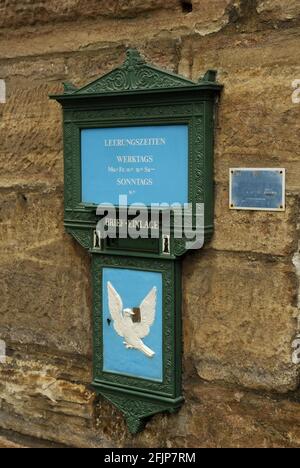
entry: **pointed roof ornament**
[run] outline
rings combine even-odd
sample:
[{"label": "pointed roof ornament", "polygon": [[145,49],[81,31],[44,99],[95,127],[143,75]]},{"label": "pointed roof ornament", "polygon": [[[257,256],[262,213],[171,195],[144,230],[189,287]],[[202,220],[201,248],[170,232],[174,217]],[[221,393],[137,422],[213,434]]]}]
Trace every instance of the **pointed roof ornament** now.
[{"label": "pointed roof ornament", "polygon": [[200,78],[198,82],[200,83],[205,82],[211,82],[215,83],[216,81],[217,75],[217,71],[215,70],[208,70],[203,77]]},{"label": "pointed roof ornament", "polygon": [[189,79],[168,71],[160,69],[147,63],[143,56],[139,53],[137,49],[128,49],[124,63],[115,69],[82,88],[77,89],[69,83],[65,84],[65,89],[64,94],[61,98],[100,97],[107,95],[143,93],[150,91],[165,92],[163,91],[197,90],[206,88],[219,90],[221,86],[214,82],[215,75],[213,71],[209,71],[198,83]]},{"label": "pointed roof ornament", "polygon": [[63,82],[64,89],[64,93],[67,94],[73,94],[77,89],[72,83],[68,82]]},{"label": "pointed roof ornament", "polygon": [[133,68],[140,65],[144,65],[146,62],[145,60],[138,51],[137,49],[128,49],[126,53],[126,59],[124,63],[124,67],[128,67],[129,68],[133,67]]}]

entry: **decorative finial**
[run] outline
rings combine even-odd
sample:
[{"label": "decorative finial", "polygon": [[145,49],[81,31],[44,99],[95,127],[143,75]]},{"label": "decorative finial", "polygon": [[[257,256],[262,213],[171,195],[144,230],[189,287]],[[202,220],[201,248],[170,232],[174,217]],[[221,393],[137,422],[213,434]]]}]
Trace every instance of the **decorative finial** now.
[{"label": "decorative finial", "polygon": [[199,82],[216,82],[217,72],[216,70],[208,70],[203,77],[199,79]]},{"label": "decorative finial", "polygon": [[72,83],[68,82],[63,82],[64,90],[64,94],[73,94],[77,89]]},{"label": "decorative finial", "polygon": [[144,59],[138,51],[137,49],[128,49],[126,53],[127,58],[126,59],[124,65],[128,67],[133,67],[144,64],[146,63]]}]

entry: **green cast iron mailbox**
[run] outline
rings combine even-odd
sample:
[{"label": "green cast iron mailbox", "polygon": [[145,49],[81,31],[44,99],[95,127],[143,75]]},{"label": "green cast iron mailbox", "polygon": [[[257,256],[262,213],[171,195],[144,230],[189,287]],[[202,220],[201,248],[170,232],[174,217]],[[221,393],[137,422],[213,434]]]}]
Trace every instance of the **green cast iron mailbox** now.
[{"label": "green cast iron mailbox", "polygon": [[130,430],[134,433],[141,429],[146,418],[158,412],[178,410],[183,401],[181,385],[181,257],[190,249],[200,248],[213,232],[213,144],[215,103],[222,87],[215,82],[215,72],[209,71],[198,83],[148,65],[136,50],[128,50],[124,64],[92,83],[80,89],[66,83],[64,95],[50,96],[63,106],[64,124],[65,197],[65,228],[92,256],[92,272],[94,304],[94,361],[93,388],[119,408],[125,415]]}]

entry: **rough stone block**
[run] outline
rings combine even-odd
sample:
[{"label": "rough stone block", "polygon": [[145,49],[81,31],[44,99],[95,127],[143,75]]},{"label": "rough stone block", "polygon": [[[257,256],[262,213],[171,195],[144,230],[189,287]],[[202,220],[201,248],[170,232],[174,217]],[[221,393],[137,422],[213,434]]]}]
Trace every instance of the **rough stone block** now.
[{"label": "rough stone block", "polygon": [[252,254],[214,253],[209,250],[192,256],[190,255],[184,260],[184,292],[183,321],[184,325],[185,361],[192,359],[199,376],[206,380],[222,380],[252,388],[284,391],[295,389],[298,383],[298,370],[291,360],[292,351],[291,343],[296,333],[296,322],[293,318],[296,302],[297,281],[294,272],[293,265],[289,262],[279,262],[271,257],[259,258]]},{"label": "rough stone block", "polygon": [[6,438],[2,437],[0,437],[0,448],[8,449],[23,449],[27,447],[25,445],[21,445],[14,442]]},{"label": "rough stone block", "polygon": [[59,107],[53,102],[49,102],[48,95],[54,87],[45,85],[36,88],[18,89],[10,90],[10,94],[2,116],[0,130],[1,147],[0,152],[0,171],[3,178],[13,177],[18,180],[22,180],[35,178],[51,180],[61,185],[63,178],[62,132],[61,113]]},{"label": "rough stone block", "polygon": [[228,181],[227,185],[221,184],[217,184],[216,190],[215,211],[215,230],[210,246],[218,250],[233,251],[243,251],[254,252],[272,255],[291,255],[297,250],[297,235],[296,230],[298,206],[298,198],[290,196],[286,197],[286,212],[273,212],[242,210],[231,210],[229,207],[229,167],[224,168],[224,180],[227,174]]},{"label": "rough stone block", "polygon": [[273,396],[261,396],[256,393],[242,391],[229,387],[194,381],[185,388],[189,399],[178,415],[172,416],[168,423],[170,430],[166,437],[166,447],[184,447],[225,448],[293,448],[299,447],[300,443],[299,434],[299,426],[300,408],[297,402]]},{"label": "rough stone block", "polygon": [[109,16],[116,17],[135,17],[140,14],[148,11],[166,8],[175,8],[179,6],[178,0],[127,0],[123,1],[115,0],[109,0],[105,2],[94,0],[83,1],[81,0],[68,0],[64,2],[57,0],[53,0],[49,2],[42,0],[38,2],[31,0],[25,2],[18,0],[10,0],[9,2],[5,2],[0,5],[0,28],[7,28],[63,21],[74,21],[85,18]]},{"label": "rough stone block", "polygon": [[[61,373],[62,363],[62,355],[56,364],[46,364],[37,360],[19,359],[8,357],[6,363],[0,366],[0,426],[7,430],[13,430],[21,434],[46,440],[58,442],[69,446],[86,447],[92,447],[104,445],[106,443],[100,436],[96,437],[92,430],[93,402],[93,394],[86,389],[84,385],[66,380]],[[67,364],[67,358],[63,366],[67,369],[72,367],[72,359]]]},{"label": "rough stone block", "polygon": [[[99,8],[99,1],[81,2],[74,9],[74,4],[71,0],[67,9],[59,1],[43,6],[43,15],[35,15],[35,5],[19,5],[18,13],[15,12],[16,2],[20,3],[20,0],[6,6],[6,16],[2,16],[2,23],[7,28],[4,35],[0,37],[1,58],[5,58],[37,56],[58,54],[82,51],[92,48],[97,49],[109,48],[116,45],[141,48],[145,42],[167,38],[179,41],[183,38],[192,35],[205,36],[221,30],[235,20],[240,10],[240,0],[215,0],[212,4],[211,0],[198,0],[193,2],[193,11],[188,13],[183,9],[181,0],[152,0],[148,2],[136,0],[124,3],[118,2],[119,8],[117,13],[112,3],[106,2],[103,8]],[[13,32],[15,28],[20,26],[25,26],[18,30],[18,35]],[[97,5],[97,11],[93,8]]]},{"label": "rough stone block", "polygon": [[90,348],[91,331],[90,312],[89,258],[63,230],[63,213],[62,192],[58,193],[46,187],[31,189],[25,186],[15,191],[0,193],[1,204],[0,215],[0,244],[1,248],[0,263],[0,287],[2,294],[0,309],[0,338],[22,343],[32,343],[80,354],[87,354]]},{"label": "rough stone block", "polygon": [[298,0],[258,0],[256,9],[259,14],[261,19],[265,21],[287,21],[299,18],[300,14],[300,5]]}]

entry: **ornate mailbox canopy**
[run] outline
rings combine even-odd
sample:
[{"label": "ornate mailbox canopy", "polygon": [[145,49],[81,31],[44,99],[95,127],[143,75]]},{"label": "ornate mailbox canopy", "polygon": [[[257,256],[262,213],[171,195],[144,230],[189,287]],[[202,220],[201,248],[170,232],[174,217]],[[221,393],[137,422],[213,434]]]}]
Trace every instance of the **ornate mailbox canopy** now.
[{"label": "ornate mailbox canopy", "polygon": [[[193,226],[195,222],[195,204],[204,204],[204,228],[205,240],[211,236],[213,231],[213,149],[214,105],[222,87],[215,82],[216,72],[208,71],[203,78],[196,82],[149,65],[145,61],[137,51],[129,49],[124,64],[93,82],[79,89],[66,82],[64,95],[50,96],[62,105],[64,113],[65,201],[65,224],[67,231],[77,239],[83,247],[107,253],[138,255],[143,254],[154,257],[164,256],[173,259],[186,253],[186,240],[177,238],[173,234],[176,228],[172,217],[170,239],[163,239],[161,228],[157,239],[108,239],[97,243],[96,228],[99,218],[96,214],[97,205],[108,201],[114,175],[94,161],[90,168],[85,165],[84,155],[94,140],[106,134],[105,141],[107,156],[112,145],[119,141],[118,129],[123,129],[128,137],[133,138],[137,144],[142,142],[142,137],[149,136],[148,140],[157,145],[157,152],[163,135],[167,134],[169,146],[165,148],[165,167],[147,168],[156,172],[159,182],[153,183],[152,189],[144,187],[146,206],[150,201],[191,203],[193,207]],[[91,173],[99,172],[95,187],[90,182]],[[150,138],[156,133],[150,132],[155,128],[159,129],[157,139]],[[162,195],[160,200],[157,188],[159,184]],[[174,200],[176,192],[181,200]],[[116,200],[112,199],[113,204],[117,206]],[[145,182],[152,183],[146,177]],[[171,244],[166,248],[167,241]]]},{"label": "ornate mailbox canopy", "polygon": [[[197,227],[198,205],[205,206],[201,217],[202,237],[208,239],[213,233],[213,161],[214,107],[221,88],[215,81],[216,72],[210,71],[197,83],[146,64],[136,50],[129,50],[124,64],[90,84],[79,89],[65,83],[65,94],[53,97],[63,106],[64,132],[65,187],[65,228],[92,256],[92,266],[94,329],[94,357],[93,388],[124,412],[130,430],[134,433],[142,428],[145,418],[162,411],[175,412],[183,402],[181,384],[181,257],[187,250],[187,233],[182,228],[183,213],[179,207],[188,205],[191,209],[191,228]],[[167,211],[165,207],[176,204],[171,214],[169,234],[165,233],[162,220]],[[99,225],[103,220],[115,229],[114,235],[105,236]],[[156,235],[129,237],[126,230],[137,225],[139,233]],[[143,210],[142,205],[147,211],[147,219],[136,220]],[[156,204],[149,219],[149,207]],[[137,212],[131,212],[133,204]]]}]

